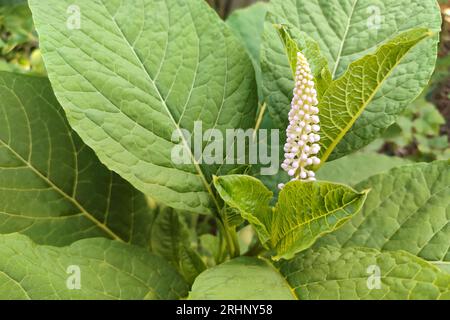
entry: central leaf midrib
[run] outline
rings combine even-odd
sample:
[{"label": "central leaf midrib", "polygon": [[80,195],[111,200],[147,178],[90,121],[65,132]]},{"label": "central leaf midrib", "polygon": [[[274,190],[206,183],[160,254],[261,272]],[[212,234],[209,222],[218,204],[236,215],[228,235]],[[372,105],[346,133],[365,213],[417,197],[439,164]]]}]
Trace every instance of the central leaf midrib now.
[{"label": "central leaf midrib", "polygon": [[124,34],[121,28],[117,22],[115,18],[107,8],[102,0],[100,2],[104,8],[111,18],[112,21],[134,56],[150,82],[153,86],[157,94],[160,101],[167,113],[182,140],[183,146],[189,153],[190,158],[204,185],[211,198],[216,206],[217,212],[220,212],[220,207],[214,194],[199,164],[196,160],[181,130],[174,118],[165,100],[162,95],[160,90],[151,76],[149,72],[144,64],[142,60],[138,55],[134,48],[130,43],[128,39]]},{"label": "central leaf midrib", "polygon": [[304,221],[298,224],[294,227],[285,232],[280,239],[276,242],[276,246],[282,241],[290,234],[294,232],[298,229],[303,227],[313,222],[314,221],[322,219],[326,217],[335,213],[340,210],[343,210],[351,204],[360,199],[356,198],[351,201],[331,211],[326,212],[326,213],[313,218],[307,221]]},{"label": "central leaf midrib", "polygon": [[[386,75],[377,85],[372,92],[368,98],[359,109],[355,115],[353,115],[351,119],[347,124],[343,131],[338,134],[331,142],[324,153],[321,158],[321,164],[317,166],[317,169],[321,167],[326,161],[332,152],[345,135],[350,129],[356,121],[365,110],[372,101],[380,89],[405,57],[412,49],[415,46],[411,46],[408,50],[406,50],[402,56],[396,62]],[[324,96],[329,92],[332,85],[330,85],[327,90],[324,94]],[[418,43],[426,38],[424,37],[417,41]],[[376,52],[371,56],[376,56],[377,52]],[[348,81],[346,81],[346,85],[348,86]],[[335,120],[330,118],[332,122]],[[319,103],[319,109],[321,106]],[[405,42],[410,42],[409,40]],[[337,81],[341,79],[335,80]]]}]

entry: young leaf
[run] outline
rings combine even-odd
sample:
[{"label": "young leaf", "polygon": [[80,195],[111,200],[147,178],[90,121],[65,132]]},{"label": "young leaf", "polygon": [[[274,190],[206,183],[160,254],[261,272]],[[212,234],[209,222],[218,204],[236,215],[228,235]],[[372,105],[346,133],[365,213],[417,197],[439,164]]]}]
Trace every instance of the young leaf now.
[{"label": "young leaf", "polygon": [[367,190],[359,193],[347,186],[325,182],[306,183],[299,181],[295,181],[286,185],[280,193],[271,228],[272,232],[271,237],[272,244],[276,250],[277,254],[273,259],[277,260],[281,258],[287,259],[291,259],[295,254],[308,248],[320,237],[325,234],[336,230],[361,209],[365,201],[367,194]]},{"label": "young leaf", "polygon": [[315,85],[317,89],[317,93],[319,101],[326,90],[331,82],[331,74],[328,68],[328,63],[325,57],[321,54],[319,46],[316,41],[311,38],[305,33],[298,30],[294,27],[285,25],[274,25],[284,45],[292,72],[292,79],[294,79],[298,60],[297,53],[302,52],[307,58],[314,76]]},{"label": "young leaf", "polygon": [[261,57],[261,67],[262,73],[264,98],[273,123],[273,127],[285,130],[287,123],[287,116],[291,102],[294,85],[294,77],[297,51],[302,51],[310,62],[312,71],[316,81],[319,99],[331,81],[331,76],[326,59],[322,54],[316,41],[303,32],[291,25],[277,23],[277,21],[272,15],[268,14],[264,25],[264,32],[262,36]]},{"label": "young leaf", "polygon": [[270,204],[273,194],[257,179],[250,176],[240,175],[227,175],[229,176],[217,177],[214,178],[214,185],[218,193],[228,206],[237,209],[241,216],[252,224],[260,239],[264,246],[270,238],[270,231],[272,215],[272,210]]},{"label": "young leaf", "polygon": [[[425,27],[435,32],[434,36],[423,41],[414,47],[402,60],[385,81],[365,110],[333,152],[331,159],[343,156],[364,146],[382,134],[386,128],[395,122],[396,118],[413,99],[418,96],[428,82],[433,71],[437,54],[438,33],[441,27],[441,14],[435,0],[380,0],[375,3],[371,0],[272,0],[269,5],[269,12],[276,17],[275,23],[291,25],[306,33],[319,43],[321,51],[327,58],[334,79],[340,77],[347,69],[352,62],[363,57],[402,32],[419,27]],[[274,66],[269,71],[273,74],[265,75],[263,69],[263,76],[269,79],[262,84],[270,90],[273,97],[267,101],[275,124],[281,128],[286,128],[286,116],[292,96],[292,81],[287,60],[283,55],[283,43],[272,36],[263,35],[264,39],[262,45],[268,62]]]},{"label": "young leaf", "polygon": [[321,99],[318,106],[320,111],[321,131],[321,151],[319,155],[322,163],[326,161],[338,144],[360,116],[398,65],[411,49],[418,43],[431,35],[429,29],[415,29],[405,32],[383,45],[372,55],[368,55],[350,65],[347,71],[342,77],[330,84],[326,92]]},{"label": "young leaf", "polygon": [[368,300],[410,300],[439,299],[446,300],[450,299],[450,275],[445,273],[423,260],[405,252],[387,252],[381,253],[377,250],[358,248],[339,249],[331,247],[323,247],[316,250],[309,250],[298,255],[292,260],[279,262],[277,266],[300,300],[334,299],[347,300],[363,299]]},{"label": "young leaf", "polygon": [[188,287],[180,275],[163,259],[137,247],[105,239],[89,239],[81,240],[68,247],[60,248],[44,246],[37,246],[24,236],[16,234],[0,235],[0,299],[149,299],[177,299],[187,296]]},{"label": "young leaf", "polygon": [[372,188],[365,205],[362,211],[351,219],[347,224],[337,231],[319,240],[316,246],[321,246],[326,244],[341,247],[368,247],[383,250],[404,250],[432,262],[440,263],[450,262],[450,199],[449,195],[450,177],[450,161],[438,161],[431,164],[417,164],[395,168],[388,172],[372,177],[356,186],[357,189]]},{"label": "young leaf", "polygon": [[262,244],[267,248],[274,249],[275,253],[273,259],[278,260],[282,258],[289,259],[296,253],[308,249],[321,236],[338,228],[354,214],[360,210],[365,200],[367,192],[358,193],[347,186],[325,182],[307,183],[298,181],[287,184],[281,192],[275,209],[269,206],[272,194],[259,180],[248,176],[235,175],[219,177],[214,180],[216,188],[224,201],[230,206],[237,209],[241,214],[255,229]]},{"label": "young leaf", "polygon": [[145,197],[127,182],[103,166],[92,151],[84,145],[77,135],[70,129],[62,109],[57,102],[47,79],[0,72],[0,153],[0,233],[20,232],[28,236],[37,243],[62,246],[87,237],[106,237],[147,247],[149,236],[148,228],[152,217]]},{"label": "young leaf", "polygon": [[[57,97],[67,114],[71,124],[88,146],[94,149],[102,162],[122,176],[140,190],[161,202],[176,208],[201,213],[209,213],[220,210],[210,186],[212,174],[225,173],[227,167],[201,165],[196,149],[183,134],[183,129],[193,133],[194,121],[201,121],[203,130],[213,129],[251,128],[254,123],[257,100],[254,70],[246,51],[225,24],[204,0],[158,0],[128,1],[76,0],[78,15],[68,17],[66,13],[73,0],[31,0],[30,3],[49,77]],[[176,164],[171,155],[175,149],[187,157],[188,164]],[[79,23],[68,23],[79,17]]]},{"label": "young leaf", "polygon": [[282,275],[267,262],[259,259],[246,257],[243,257],[234,259],[204,272],[196,279],[189,295],[189,299],[194,300],[292,300],[296,299],[289,285],[285,280]]}]

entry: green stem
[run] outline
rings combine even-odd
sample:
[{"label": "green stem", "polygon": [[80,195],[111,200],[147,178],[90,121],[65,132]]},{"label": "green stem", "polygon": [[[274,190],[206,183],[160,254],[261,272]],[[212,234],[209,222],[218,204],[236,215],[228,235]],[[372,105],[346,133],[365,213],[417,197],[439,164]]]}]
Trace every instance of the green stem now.
[{"label": "green stem", "polygon": [[219,220],[218,218],[218,226],[222,237],[224,238],[227,245],[230,258],[234,258],[239,256],[240,254],[240,250],[236,232],[233,228],[229,227],[227,222],[225,218],[223,220],[221,216]]}]

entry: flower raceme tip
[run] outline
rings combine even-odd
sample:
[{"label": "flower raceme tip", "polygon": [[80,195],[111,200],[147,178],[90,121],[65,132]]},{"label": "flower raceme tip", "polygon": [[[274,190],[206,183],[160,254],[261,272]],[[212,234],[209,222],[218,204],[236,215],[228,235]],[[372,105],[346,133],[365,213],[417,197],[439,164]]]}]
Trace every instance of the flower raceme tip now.
[{"label": "flower raceme tip", "polygon": [[[310,66],[305,56],[301,52],[297,52],[297,58],[295,80],[295,85],[291,104],[291,108],[288,116],[289,120],[289,124],[286,130],[287,141],[284,147],[285,157],[284,161],[281,166],[292,178],[291,182],[295,180],[306,181],[315,181],[315,172],[307,168],[311,166],[320,164],[320,160],[316,155],[320,152],[320,147],[318,143],[320,139],[319,133],[320,129],[319,122],[320,124],[317,94]],[[284,184],[279,184],[280,189],[284,187]]]}]

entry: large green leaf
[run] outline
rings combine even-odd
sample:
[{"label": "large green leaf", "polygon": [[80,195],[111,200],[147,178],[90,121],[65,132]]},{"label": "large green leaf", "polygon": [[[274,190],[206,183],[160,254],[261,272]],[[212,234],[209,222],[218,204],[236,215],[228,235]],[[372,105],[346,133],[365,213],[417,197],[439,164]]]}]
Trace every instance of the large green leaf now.
[{"label": "large green leaf", "polygon": [[[92,239],[80,240],[69,247],[59,248],[44,246],[37,246],[24,236],[16,234],[0,235],[0,299],[153,299],[175,299],[187,296],[188,287],[180,275],[163,259],[140,248],[106,239]],[[76,279],[79,274],[79,281]]]},{"label": "large green leaf", "polygon": [[382,253],[373,249],[355,248],[341,249],[330,247],[323,247],[316,250],[311,249],[297,255],[294,259],[281,261],[275,264],[275,268],[266,261],[253,258],[238,258],[206,271],[197,278],[189,295],[190,299],[286,299],[314,300],[321,299],[370,299],[374,300],[385,299],[450,299],[450,275],[423,260],[405,252],[392,252]]},{"label": "large green leaf", "polygon": [[[327,58],[334,79],[342,76],[352,62],[375,50],[379,46],[388,42],[402,32],[418,27],[426,27],[437,33],[433,37],[423,41],[409,51],[394,70],[388,74],[359,118],[331,155],[332,160],[362,147],[377,137],[394,122],[397,116],[422,90],[427,83],[433,71],[437,52],[438,32],[441,26],[441,16],[435,0],[382,0],[375,2],[371,0],[272,0],[268,11],[277,17],[276,22],[292,25],[310,36],[319,43],[321,51]],[[286,126],[286,116],[292,95],[293,81],[290,73],[288,60],[283,54],[283,45],[281,41],[272,36],[264,35],[262,60],[266,56],[272,67],[264,72],[265,61],[261,61],[263,68],[263,76],[268,78],[263,84],[266,90],[267,100],[275,124],[281,128]]]},{"label": "large green leaf", "polygon": [[395,167],[408,164],[411,162],[402,158],[373,153],[356,153],[339,159],[334,161],[325,163],[316,174],[317,179],[341,183],[353,186],[374,175],[385,172]]},{"label": "large green leaf", "polygon": [[92,237],[107,237],[144,246],[148,245],[151,216],[145,197],[127,182],[104,167],[98,160],[93,152],[83,144],[79,138],[70,128],[66,120],[62,109],[57,102],[47,79],[0,72],[0,233],[21,232],[39,244],[66,245],[83,238]]},{"label": "large green leaf", "polygon": [[293,260],[280,262],[277,266],[300,300],[335,299],[406,300],[441,299],[450,300],[450,275],[441,271],[436,267],[423,260],[405,252],[388,252],[382,253],[373,249],[354,248],[342,249],[330,247],[323,247],[317,250],[309,250],[296,256]]},{"label": "large green leaf", "polygon": [[310,247],[322,235],[333,231],[338,228],[354,214],[360,210],[366,198],[367,191],[359,193],[347,186],[325,182],[308,183],[297,181],[287,184],[281,192],[275,208],[271,208],[269,204],[272,194],[259,180],[248,176],[238,175],[229,175],[215,179],[214,183],[218,192],[226,204],[238,210],[244,219],[248,220],[255,229],[262,244],[267,248],[274,249],[275,253],[273,259],[278,260],[282,258],[289,259],[293,257],[295,253],[302,251]]},{"label": "large green leaf", "polygon": [[[203,0],[132,0],[128,1],[82,0],[29,0],[49,77],[56,95],[68,116],[69,122],[87,144],[95,150],[101,161],[145,193],[172,207],[203,213],[213,212],[218,209],[210,184],[213,174],[225,172],[228,166],[201,165],[190,139],[181,134],[183,129],[193,132],[195,120],[202,121],[203,131],[214,128],[221,130],[236,128],[246,129],[253,126],[257,103],[257,96],[254,70],[246,51],[225,24]],[[75,4],[80,10],[80,29],[67,28],[67,8]],[[176,164],[171,153],[176,146],[186,154],[192,164]],[[172,134],[177,134],[177,141],[172,141]]]},{"label": "large green leaf", "polygon": [[396,168],[386,173],[372,177],[358,185],[357,189],[372,188],[362,212],[356,215],[344,226],[339,230],[319,240],[317,246],[327,244],[335,246],[352,247],[369,247],[384,250],[404,250],[421,257],[429,261],[443,264],[450,261],[450,161],[439,161],[431,164],[418,164]]},{"label": "large green leaf", "polygon": [[247,257],[242,257],[227,262],[204,272],[196,279],[189,295],[190,300],[292,300],[296,298],[287,282],[269,263],[259,259]]},{"label": "large green leaf", "polygon": [[267,4],[260,2],[258,2],[246,8],[237,10],[236,10],[227,18],[226,22],[239,38],[240,37],[248,52],[253,64],[255,70],[257,83],[258,83],[258,93],[260,100],[264,100],[261,91],[262,81],[260,61],[260,52],[261,38],[263,31],[263,27],[267,10]]}]

